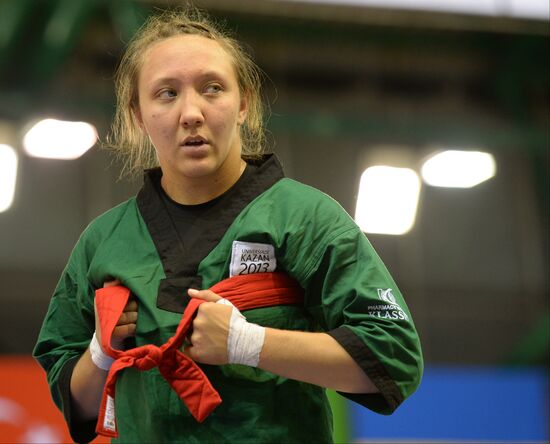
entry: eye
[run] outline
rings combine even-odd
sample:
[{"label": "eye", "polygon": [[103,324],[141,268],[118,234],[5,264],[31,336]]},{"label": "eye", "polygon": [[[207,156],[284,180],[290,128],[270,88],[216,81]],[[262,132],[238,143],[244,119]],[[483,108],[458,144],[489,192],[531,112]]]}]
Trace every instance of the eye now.
[{"label": "eye", "polygon": [[217,94],[223,91],[223,89],[221,85],[217,83],[211,83],[213,84],[208,84],[205,89],[205,93],[210,94]]},{"label": "eye", "polygon": [[177,94],[175,90],[171,89],[164,89],[160,91],[159,92],[157,95],[160,99],[171,99],[177,96]]}]

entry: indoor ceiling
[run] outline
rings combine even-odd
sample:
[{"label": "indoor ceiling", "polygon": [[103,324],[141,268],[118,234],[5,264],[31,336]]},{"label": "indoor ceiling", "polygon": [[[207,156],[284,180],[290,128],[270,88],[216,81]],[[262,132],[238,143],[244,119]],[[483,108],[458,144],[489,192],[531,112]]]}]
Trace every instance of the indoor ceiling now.
[{"label": "indoor ceiling", "polygon": [[[280,82],[298,94],[305,89],[338,90],[340,95],[352,95],[367,81],[373,92],[382,96],[425,95],[438,115],[437,99],[442,93],[458,102],[473,100],[490,108],[523,114],[526,107],[537,117],[547,114],[546,101],[538,99],[548,94],[546,79],[550,71],[545,55],[548,48],[548,28],[545,22],[421,12],[409,13],[379,9],[267,1],[211,1],[196,1],[199,6],[206,7],[215,18],[223,21],[252,48],[259,63],[276,85]],[[73,120],[92,120],[103,130],[111,118],[113,107],[112,75],[124,44],[151,11],[157,8],[182,4],[176,1],[82,0],[0,0],[0,119],[13,123],[19,128],[34,117],[53,114]]]}]

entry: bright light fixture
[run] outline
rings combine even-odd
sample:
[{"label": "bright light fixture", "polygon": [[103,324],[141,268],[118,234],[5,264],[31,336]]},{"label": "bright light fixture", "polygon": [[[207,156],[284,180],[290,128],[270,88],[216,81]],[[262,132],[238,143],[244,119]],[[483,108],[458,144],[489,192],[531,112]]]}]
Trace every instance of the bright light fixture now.
[{"label": "bright light fixture", "polygon": [[488,153],[476,151],[470,151],[448,150],[433,155],[427,159],[422,167],[421,172],[424,181],[429,185],[441,187],[470,188],[493,177],[496,172],[496,164],[493,156]]},{"label": "bright light fixture", "polygon": [[45,119],[35,124],[26,134],[23,141],[25,150],[30,156],[37,157],[55,159],[75,159],[81,156],[95,144],[98,137],[97,132],[94,126],[85,122],[74,122],[51,119]]},{"label": "bright light fixture", "polygon": [[0,212],[6,211],[11,205],[13,201],[15,191],[17,172],[17,168],[18,158],[15,149],[8,145],[0,144]]},{"label": "bright light fixture", "polygon": [[550,5],[548,0],[430,0],[283,0],[286,1],[293,1],[345,5],[413,10],[433,11],[479,15],[492,16],[508,16],[522,18],[541,20],[548,20],[550,17]]},{"label": "bright light fixture", "polygon": [[355,216],[355,220],[362,230],[368,233],[399,235],[407,233],[414,225],[418,203],[421,183],[416,172],[408,168],[399,168],[387,166],[373,166],[366,169],[361,177]]}]

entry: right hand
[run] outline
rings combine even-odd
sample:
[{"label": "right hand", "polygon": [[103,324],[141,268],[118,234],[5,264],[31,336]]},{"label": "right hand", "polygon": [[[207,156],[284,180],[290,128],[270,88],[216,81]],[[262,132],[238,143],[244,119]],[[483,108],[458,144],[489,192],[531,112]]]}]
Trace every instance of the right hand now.
[{"label": "right hand", "polygon": [[[126,338],[135,336],[136,327],[138,312],[138,304],[135,299],[131,298],[124,308],[111,337],[111,347],[117,349],[123,349],[123,343]],[[95,319],[96,337],[101,347],[101,331],[98,314],[95,305],[95,299],[94,302]],[[103,288],[111,286],[122,285],[118,279],[113,281],[105,282]]]}]

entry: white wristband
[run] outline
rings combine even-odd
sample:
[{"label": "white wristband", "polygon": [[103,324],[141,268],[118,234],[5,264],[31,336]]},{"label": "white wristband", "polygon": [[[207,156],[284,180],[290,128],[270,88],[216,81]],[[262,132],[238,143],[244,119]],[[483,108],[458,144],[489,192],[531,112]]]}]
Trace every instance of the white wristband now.
[{"label": "white wristband", "polygon": [[225,299],[221,299],[216,302],[218,303],[232,306],[232,311],[229,328],[228,339],[228,362],[231,364],[239,364],[257,367],[265,339],[265,327],[260,326],[246,321],[246,319],[236,307],[229,301]]},{"label": "white wristband", "polygon": [[89,346],[92,362],[99,368],[103,370],[109,371],[111,366],[114,361],[114,359],[104,353],[97,339],[95,331]]}]

